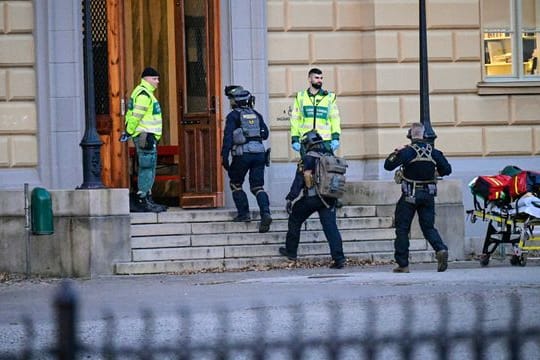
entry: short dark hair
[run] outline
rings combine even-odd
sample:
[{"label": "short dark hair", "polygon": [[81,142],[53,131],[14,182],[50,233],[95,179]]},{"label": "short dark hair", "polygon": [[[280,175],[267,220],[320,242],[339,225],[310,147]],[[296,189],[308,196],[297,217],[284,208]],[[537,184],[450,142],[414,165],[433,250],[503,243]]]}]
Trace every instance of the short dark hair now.
[{"label": "short dark hair", "polygon": [[313,68],[309,70],[308,75],[309,76],[313,74],[321,75],[322,73],[322,71],[318,68]]}]

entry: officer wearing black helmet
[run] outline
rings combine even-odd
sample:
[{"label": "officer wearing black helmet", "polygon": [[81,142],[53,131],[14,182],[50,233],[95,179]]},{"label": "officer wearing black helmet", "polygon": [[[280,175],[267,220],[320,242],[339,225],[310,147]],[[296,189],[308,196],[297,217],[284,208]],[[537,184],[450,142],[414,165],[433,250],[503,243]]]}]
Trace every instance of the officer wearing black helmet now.
[{"label": "officer wearing black helmet", "polygon": [[[286,199],[287,202],[286,209],[289,214],[288,227],[286,238],[286,247],[279,247],[279,253],[284,256],[293,261],[297,260],[297,251],[300,239],[300,233],[302,225],[314,212],[318,212],[320,221],[325,235],[329,245],[332,259],[331,268],[340,269],[345,266],[346,260],[343,252],[341,235],[337,226],[336,213],[336,199],[328,198],[321,199],[315,187],[313,177],[313,173],[316,168],[319,157],[310,154],[313,152],[320,154],[330,153],[333,151],[325,146],[322,138],[316,130],[310,130],[303,135],[302,140],[302,146],[306,149],[306,153],[299,162],[297,171],[292,185]],[[296,200],[300,195],[300,199]]]},{"label": "officer wearing black helmet", "polygon": [[435,217],[435,207],[434,198],[437,192],[436,182],[438,176],[445,176],[451,173],[451,167],[443,153],[424,140],[424,126],[420,123],[412,123],[407,137],[411,139],[411,143],[395,149],[385,160],[384,168],[390,171],[400,167],[396,174],[395,181],[401,184],[402,194],[396,206],[395,217],[396,238],[394,243],[395,251],[395,259],[398,265],[393,271],[397,273],[408,273],[409,239],[409,234],[412,221],[416,212],[418,212],[420,226],[424,236],[436,252],[436,257],[438,264],[437,271],[442,272],[447,269],[448,261],[448,250],[434,225]]},{"label": "officer wearing black helmet", "polygon": [[[221,154],[222,158],[222,165],[228,173],[230,180],[230,186],[237,211],[237,215],[233,220],[237,222],[247,222],[251,220],[247,196],[243,189],[243,184],[247,173],[249,172],[249,178],[250,190],[256,198],[260,211],[261,220],[259,226],[259,233],[268,232],[272,221],[269,205],[269,196],[264,190],[264,173],[268,154],[262,141],[268,139],[269,133],[268,128],[263,119],[262,115],[253,109],[254,103],[254,96],[242,87],[233,85],[225,87],[225,95],[230,99],[232,111],[227,115],[223,138],[223,142]],[[232,162],[229,162],[229,154],[232,155]]]}]

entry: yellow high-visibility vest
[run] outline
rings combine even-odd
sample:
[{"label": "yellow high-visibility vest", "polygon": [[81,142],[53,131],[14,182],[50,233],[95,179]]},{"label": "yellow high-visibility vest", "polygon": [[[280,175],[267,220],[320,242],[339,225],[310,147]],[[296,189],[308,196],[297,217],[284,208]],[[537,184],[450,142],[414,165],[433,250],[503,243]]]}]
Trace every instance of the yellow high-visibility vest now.
[{"label": "yellow high-visibility vest", "polygon": [[298,142],[303,134],[315,128],[325,141],[334,140],[339,140],[341,132],[339,111],[336,101],[336,94],[322,90],[315,95],[311,95],[308,89],[297,93],[294,104],[290,120],[291,126],[291,142]]},{"label": "yellow high-visibility vest", "polygon": [[162,133],[162,117],[161,108],[158,100],[154,95],[155,88],[149,83],[142,78],[140,83],[132,92],[128,105],[128,110],[125,119],[127,133],[134,137],[139,135],[142,132],[153,133],[158,141],[161,137]]}]

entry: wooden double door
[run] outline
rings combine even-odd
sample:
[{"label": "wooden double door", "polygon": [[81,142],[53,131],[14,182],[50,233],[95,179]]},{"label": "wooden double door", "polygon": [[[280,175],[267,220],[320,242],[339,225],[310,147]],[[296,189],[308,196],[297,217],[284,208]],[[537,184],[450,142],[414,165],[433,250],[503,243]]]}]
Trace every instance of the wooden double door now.
[{"label": "wooden double door", "polygon": [[100,131],[104,144],[102,151],[104,185],[115,187],[125,187],[128,183],[129,162],[127,145],[119,146],[117,140],[123,128],[125,108],[131,91],[139,82],[142,69],[147,66],[152,66],[160,72],[160,83],[156,93],[162,107],[164,133],[160,145],[177,147],[178,151],[174,159],[179,181],[172,182],[172,186],[177,186],[178,202],[182,208],[223,207],[223,175],[219,164],[221,143],[220,76],[220,53],[219,0],[92,0],[106,2],[108,25],[108,59],[110,111],[102,119],[108,116],[111,124],[109,133]]}]

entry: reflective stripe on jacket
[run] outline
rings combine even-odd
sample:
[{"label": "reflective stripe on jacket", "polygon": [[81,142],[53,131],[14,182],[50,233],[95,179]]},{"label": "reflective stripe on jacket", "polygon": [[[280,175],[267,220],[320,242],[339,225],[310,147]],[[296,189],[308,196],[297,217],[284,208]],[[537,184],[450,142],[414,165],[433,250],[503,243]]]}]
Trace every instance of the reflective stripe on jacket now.
[{"label": "reflective stripe on jacket", "polygon": [[141,83],[133,90],[128,105],[128,110],[125,117],[126,127],[126,132],[134,137],[138,136],[141,132],[153,133],[158,141],[161,137],[162,133],[162,117],[161,108],[158,100],[154,95],[155,88],[149,83],[143,79],[141,79]]},{"label": "reflective stripe on jacket", "polygon": [[291,138],[292,142],[298,142],[302,135],[314,127],[325,141],[336,139],[338,141],[341,133],[339,110],[336,101],[336,94],[322,90],[314,96],[309,93],[309,89],[297,93],[294,104],[290,120],[291,124]]}]

